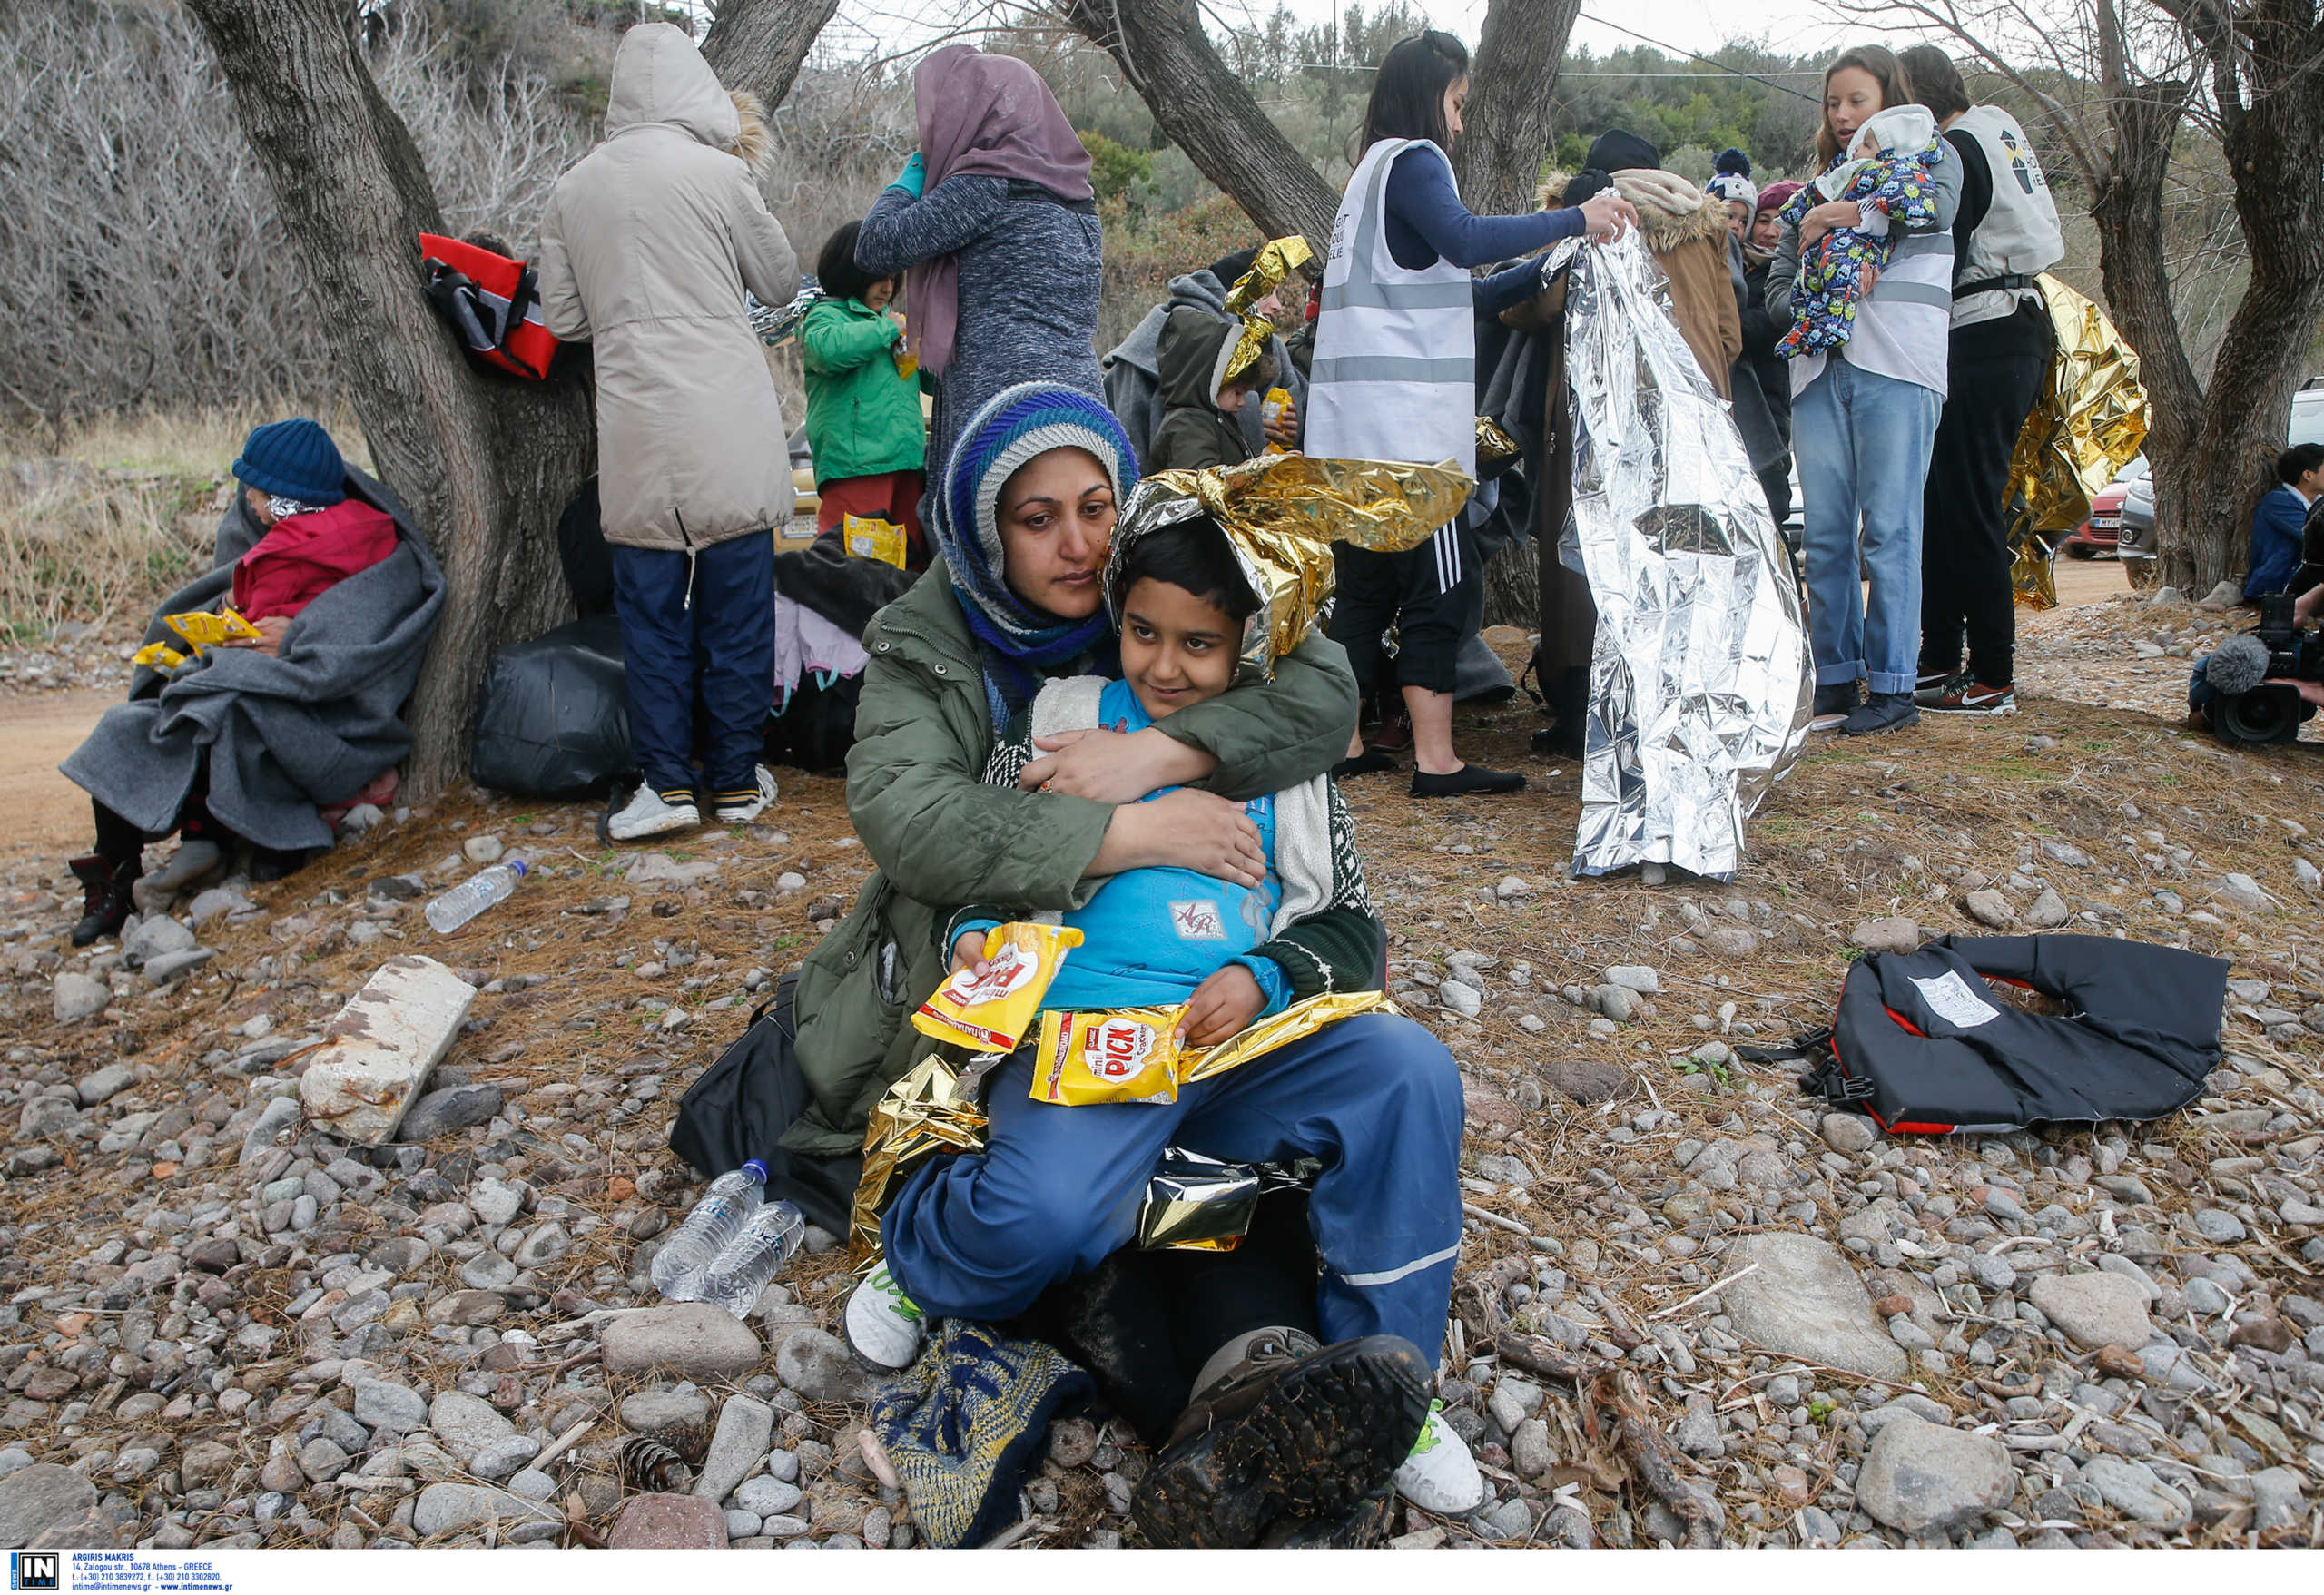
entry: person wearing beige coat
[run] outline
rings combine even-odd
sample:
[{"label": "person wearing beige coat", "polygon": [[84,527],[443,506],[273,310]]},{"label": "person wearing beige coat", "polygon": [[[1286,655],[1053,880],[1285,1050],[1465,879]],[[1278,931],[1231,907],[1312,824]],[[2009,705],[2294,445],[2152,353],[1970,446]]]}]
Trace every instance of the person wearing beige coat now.
[{"label": "person wearing beige coat", "polygon": [[793,498],[784,427],[770,369],[745,312],[744,289],[769,305],[788,302],[800,284],[795,254],[762,199],[751,167],[766,137],[755,99],[728,93],[683,31],[662,23],[628,29],[616,53],[603,141],[557,182],[540,228],[538,279],[546,322],[559,338],[594,343],[602,525],[613,552],[635,753],[645,781],[608,825],[615,840],[629,841],[689,828],[700,822],[691,732],[697,687],[712,721],[702,775],[720,823],[753,820],[773,799],[773,783],[757,759],[772,694],[774,645],[772,529],[790,518]]}]

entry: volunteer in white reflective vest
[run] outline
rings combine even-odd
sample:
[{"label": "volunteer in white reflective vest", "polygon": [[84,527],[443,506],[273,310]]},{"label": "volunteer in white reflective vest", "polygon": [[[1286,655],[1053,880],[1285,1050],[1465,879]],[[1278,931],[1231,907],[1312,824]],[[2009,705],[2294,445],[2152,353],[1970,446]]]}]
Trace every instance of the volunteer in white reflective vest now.
[{"label": "volunteer in white reflective vest", "polygon": [[1954,62],[1935,45],[1914,45],[1900,54],[1919,103],[1937,117],[1948,151],[1962,166],[1961,202],[1953,230],[1955,254],[1949,347],[1948,389],[1924,493],[1923,612],[1915,699],[1926,712],[1997,715],[2014,713],[2014,605],[2004,504],[2008,467],[2018,434],[2040,391],[2053,341],[2052,325],[2033,277],[2063,259],[2064,248],[2053,196],[2024,130],[1997,105],[1971,105]]},{"label": "volunteer in white reflective vest", "polygon": [[[1348,183],[1334,222],[1316,329],[1305,449],[1313,456],[1475,465],[1475,321],[1534,295],[1541,287],[1538,261],[1477,281],[1471,268],[1530,254],[1576,233],[1608,239],[1636,214],[1611,191],[1580,207],[1509,217],[1478,218],[1460,203],[1449,156],[1469,87],[1469,55],[1458,38],[1433,30],[1397,43],[1379,66],[1364,123],[1365,153]],[[1359,684],[1369,691],[1380,673],[1386,628],[1397,627],[1395,674],[1413,724],[1415,797],[1516,791],[1524,776],[1465,765],[1452,746],[1454,657],[1482,569],[1457,522],[1403,556],[1337,547],[1337,598],[1328,634],[1345,647]],[[1358,734],[1338,773],[1342,777],[1395,767],[1388,753],[1366,751]]]}]

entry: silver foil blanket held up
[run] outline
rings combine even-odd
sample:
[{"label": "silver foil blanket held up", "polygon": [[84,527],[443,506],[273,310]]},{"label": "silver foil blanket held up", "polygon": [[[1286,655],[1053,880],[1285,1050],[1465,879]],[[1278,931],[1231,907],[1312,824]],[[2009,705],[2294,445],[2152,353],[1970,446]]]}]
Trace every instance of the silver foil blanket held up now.
[{"label": "silver foil blanket held up", "polygon": [[1567,373],[1574,425],[1572,516],[1561,544],[1561,558],[1586,575],[1598,611],[1574,873],[1595,876],[1650,861],[1726,880],[1743,852],[1745,820],[1800,750],[1809,713],[1813,677],[1799,596],[1764,496],[1728,409],[1705,378],[1672,315],[1666,280],[1634,231],[1619,241],[1576,251],[1566,304]]}]

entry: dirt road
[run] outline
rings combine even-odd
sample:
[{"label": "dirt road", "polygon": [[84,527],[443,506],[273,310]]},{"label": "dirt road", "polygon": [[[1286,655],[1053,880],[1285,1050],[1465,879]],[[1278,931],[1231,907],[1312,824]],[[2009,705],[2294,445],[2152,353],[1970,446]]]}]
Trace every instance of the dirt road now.
[{"label": "dirt road", "polygon": [[0,812],[7,815],[7,824],[0,829],[0,869],[8,868],[30,853],[53,861],[85,851],[90,840],[91,814],[86,795],[58,773],[55,766],[82,741],[115,696],[94,692],[61,692],[37,694],[0,696]]}]

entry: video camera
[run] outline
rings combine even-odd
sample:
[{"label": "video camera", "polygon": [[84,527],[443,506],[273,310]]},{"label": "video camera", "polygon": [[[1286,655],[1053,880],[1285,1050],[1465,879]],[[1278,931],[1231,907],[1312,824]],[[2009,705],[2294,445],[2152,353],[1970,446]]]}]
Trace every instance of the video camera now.
[{"label": "video camera", "polygon": [[[2260,624],[2253,632],[2222,645],[2211,672],[2211,681],[2222,689],[2209,706],[2209,717],[2215,734],[2229,744],[2292,743],[2301,723],[2317,713],[2316,708],[2290,682],[2324,680],[2324,633],[2299,630],[2294,617],[2295,597],[2287,592],[2261,598]],[[2223,689],[2230,682],[2241,688],[2231,693]]]}]

